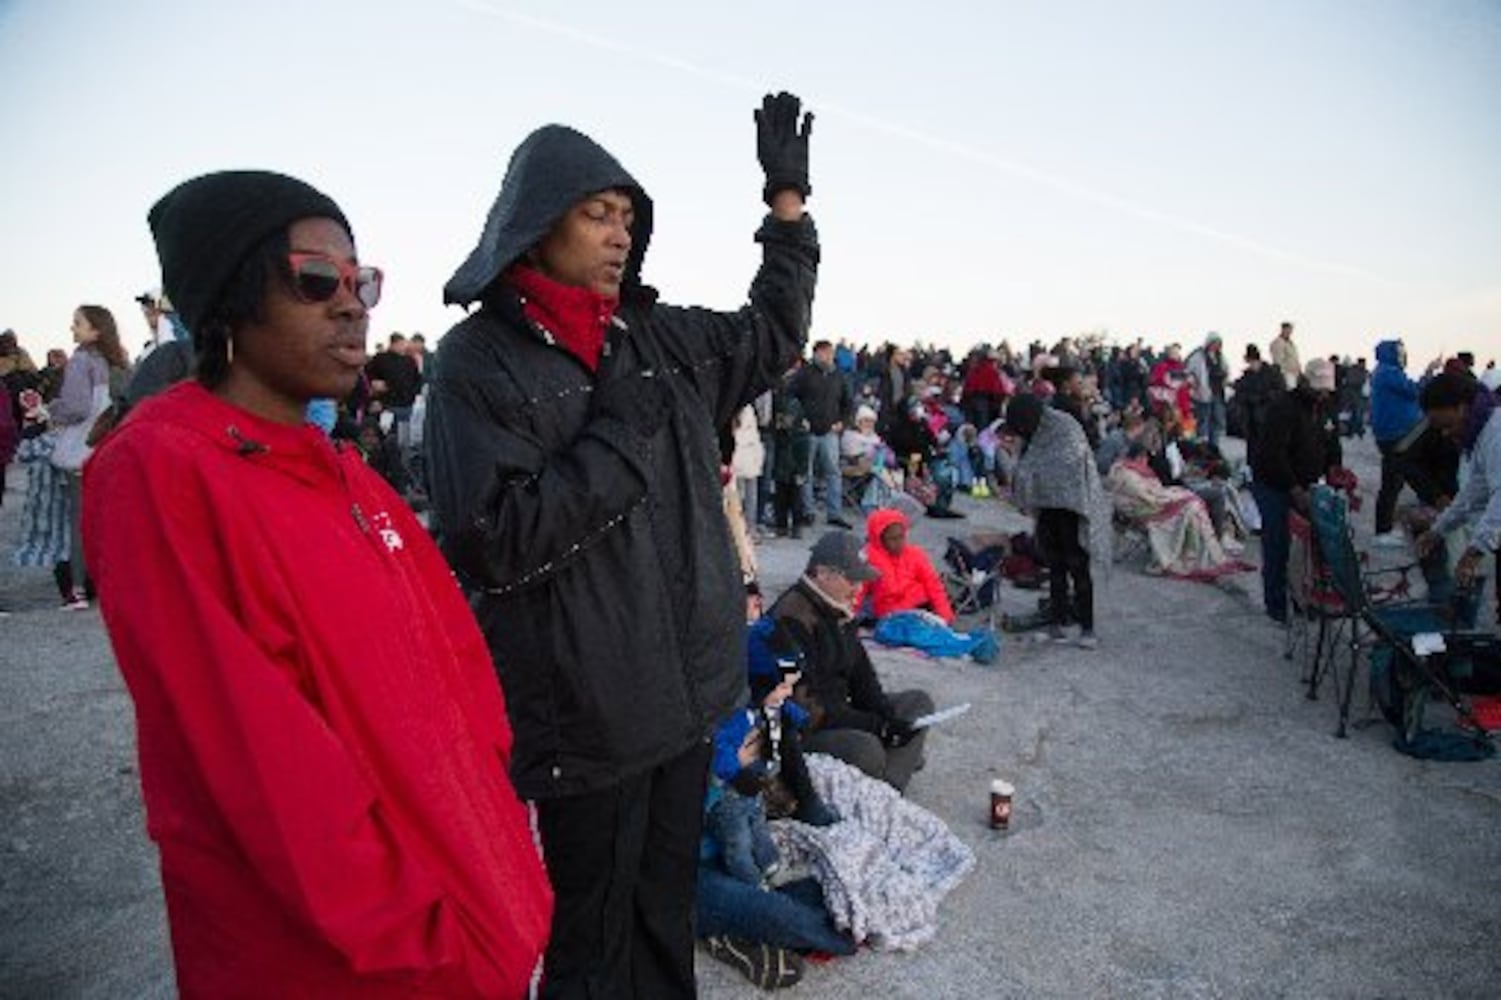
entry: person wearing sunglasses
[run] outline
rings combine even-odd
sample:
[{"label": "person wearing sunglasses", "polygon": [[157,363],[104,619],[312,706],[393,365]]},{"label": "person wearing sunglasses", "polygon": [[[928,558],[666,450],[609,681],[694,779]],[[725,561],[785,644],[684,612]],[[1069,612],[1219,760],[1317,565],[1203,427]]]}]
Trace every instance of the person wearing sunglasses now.
[{"label": "person wearing sunglasses", "polygon": [[345,397],[363,370],[369,310],[379,302],[382,272],[357,261],[351,227],[334,201],[298,179],[242,170],[193,178],[167,193],[148,214],[166,287],[194,338],[197,375],[140,404],[99,448],[86,467],[85,538],[115,656],[134,700],[148,832],[158,844],[179,989],[184,996],[524,997],[536,973],[551,917],[551,895],[525,810],[505,772],[512,739],[483,638],[439,551],[402,502],[349,445],[333,444],[303,418],[310,399]]},{"label": "person wearing sunglasses", "polygon": [[763,256],[743,309],[722,312],[665,305],[641,282],[654,206],[641,185],[595,141],[563,125],[541,127],[517,147],[476,248],[445,286],[446,302],[479,307],[441,339],[429,384],[425,435],[434,519],[441,545],[474,601],[506,693],[517,740],[512,774],[520,794],[537,801],[540,836],[558,901],[542,982],[544,997],[670,998],[695,996],[692,935],[697,857],[712,732],[744,699],[744,589],[722,506],[717,431],[789,369],[807,339],[819,254],[816,232],[805,212],[810,121],[796,96],[769,96],[754,116],[766,183],[759,193],[770,210],[755,235]]}]

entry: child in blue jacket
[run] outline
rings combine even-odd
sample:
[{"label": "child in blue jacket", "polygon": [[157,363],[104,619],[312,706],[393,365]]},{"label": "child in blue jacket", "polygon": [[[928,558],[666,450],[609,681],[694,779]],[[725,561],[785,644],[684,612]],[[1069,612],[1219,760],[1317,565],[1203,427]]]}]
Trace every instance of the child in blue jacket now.
[{"label": "child in blue jacket", "polygon": [[778,652],[774,647],[792,649],[791,643],[776,643],[773,622],[764,618],[750,626],[748,638],[748,676],[752,705],[733,714],[716,730],[705,828],[727,873],[750,884],[765,885],[780,867],[780,857],[767,828],[768,808],[774,816],[789,815],[813,826],[826,826],[838,820],[837,812],[823,803],[811,785],[797,734],[808,721],[807,713],[791,700],[792,689],[802,674],[799,654]]}]

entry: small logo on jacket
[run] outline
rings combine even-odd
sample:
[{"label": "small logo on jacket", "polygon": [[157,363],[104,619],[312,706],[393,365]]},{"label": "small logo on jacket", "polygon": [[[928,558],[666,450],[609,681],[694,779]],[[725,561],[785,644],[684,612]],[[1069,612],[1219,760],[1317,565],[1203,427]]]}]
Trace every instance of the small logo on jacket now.
[{"label": "small logo on jacket", "polygon": [[394,526],[390,516],[386,511],[379,511],[371,517],[372,526],[390,552],[396,552],[404,549],[404,540]]}]

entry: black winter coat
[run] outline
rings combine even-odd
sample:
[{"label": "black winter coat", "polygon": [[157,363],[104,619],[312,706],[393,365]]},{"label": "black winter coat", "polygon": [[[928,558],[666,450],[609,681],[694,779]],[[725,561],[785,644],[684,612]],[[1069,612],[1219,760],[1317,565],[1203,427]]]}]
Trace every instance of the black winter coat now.
[{"label": "black winter coat", "polygon": [[818,436],[828,434],[833,424],[847,421],[852,405],[852,398],[848,383],[843,374],[834,368],[824,369],[816,362],[810,362],[802,367],[794,376],[790,390],[800,401],[812,434]]},{"label": "black winter coat", "polygon": [[1301,388],[1276,394],[1266,408],[1263,425],[1249,452],[1249,460],[1255,480],[1275,489],[1287,491],[1296,486],[1308,487],[1319,480],[1331,468],[1342,464],[1342,452],[1338,436],[1325,404],[1317,400],[1311,391]]},{"label": "black winter coat", "polygon": [[836,611],[803,579],[779,597],[767,615],[777,623],[777,641],[788,641],[803,654],[802,674],[794,693],[795,700],[812,715],[811,730],[849,728],[878,733],[894,713],[852,620]]},{"label": "black winter coat", "polygon": [[[708,736],[745,698],[744,591],[722,506],[715,430],[776,381],[804,348],[820,255],[813,223],[766,219],[756,235],[765,253],[744,308],[726,313],[662,305],[639,283],[640,263],[650,236],[651,201],[617,162],[588,138],[559,126],[547,126],[518,148],[479,245],[444,291],[449,301],[483,300],[483,306],[444,336],[433,366],[425,428],[435,524],[441,546],[468,592],[496,663],[514,733],[513,781],[524,798],[549,798],[599,790],[674,757]],[[596,375],[525,317],[518,297],[499,276],[579,199],[605,189],[628,190],[637,216],[621,302]],[[667,425],[648,439],[621,421],[591,413],[591,393],[605,383],[649,375],[667,384],[674,408]]]}]

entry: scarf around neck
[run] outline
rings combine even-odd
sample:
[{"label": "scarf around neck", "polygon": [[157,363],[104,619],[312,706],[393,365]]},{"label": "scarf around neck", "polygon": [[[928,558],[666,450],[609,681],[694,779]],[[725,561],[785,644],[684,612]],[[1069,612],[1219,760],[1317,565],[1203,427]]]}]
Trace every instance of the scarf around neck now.
[{"label": "scarf around neck", "polygon": [[520,295],[524,314],[592,372],[597,372],[605,340],[606,331],[619,305],[619,299],[601,295],[587,288],[561,284],[529,266],[517,262],[506,272],[506,279]]}]

